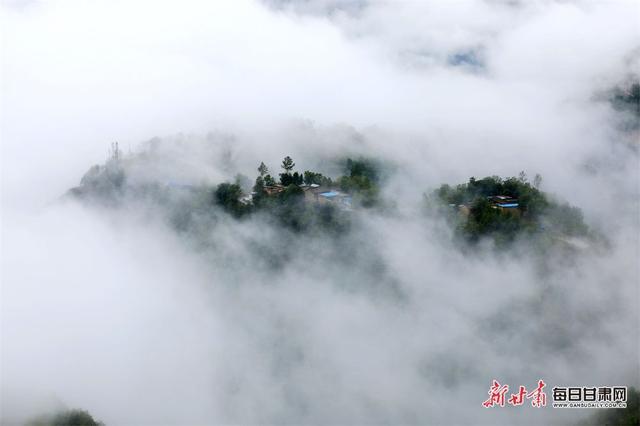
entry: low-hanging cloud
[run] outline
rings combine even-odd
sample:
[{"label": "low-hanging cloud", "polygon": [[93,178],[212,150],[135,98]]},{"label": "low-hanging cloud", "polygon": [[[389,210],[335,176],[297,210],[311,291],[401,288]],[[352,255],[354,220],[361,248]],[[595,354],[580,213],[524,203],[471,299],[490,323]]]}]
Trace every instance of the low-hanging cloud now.
[{"label": "low-hanging cloud", "polygon": [[[637,3],[543,2],[276,2],[86,2],[61,0],[10,2],[3,4],[2,101],[2,420],[10,423],[65,406],[84,408],[108,424],[352,423],[457,424],[571,423],[588,414],[550,410],[484,410],[480,407],[492,378],[530,386],[539,378],[566,385],[638,384],[638,208],[638,134],[619,129],[620,114],[606,100],[607,90],[638,78]],[[362,155],[380,158],[391,168],[382,193],[396,205],[392,212],[361,211],[354,214],[352,230],[345,236],[292,236],[260,215],[239,222],[221,212],[194,221],[192,232],[177,232],[170,224],[181,200],[161,204],[131,197],[114,209],[59,199],[92,164],[104,162],[110,142],[114,141],[137,162],[127,170],[130,182],[184,183],[213,186],[240,173],[253,178],[261,160],[275,172],[283,156],[292,155],[299,168],[339,174],[333,159]],[[510,256],[484,251],[473,256],[457,250],[444,223],[422,214],[422,194],[444,182],[459,183],[472,176],[515,175],[522,170],[543,175],[543,189],[582,208],[588,223],[607,238],[608,248],[540,263],[523,242]]]}]

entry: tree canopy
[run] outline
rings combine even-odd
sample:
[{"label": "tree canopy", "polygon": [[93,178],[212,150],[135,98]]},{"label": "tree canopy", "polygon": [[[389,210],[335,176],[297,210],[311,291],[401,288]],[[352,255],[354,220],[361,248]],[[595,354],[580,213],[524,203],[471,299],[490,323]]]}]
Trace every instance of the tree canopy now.
[{"label": "tree canopy", "polygon": [[257,170],[258,170],[259,174],[260,177],[264,177],[268,172],[269,171],[267,166],[263,163],[265,162],[261,162]]},{"label": "tree canopy", "polygon": [[88,411],[77,409],[70,409],[51,415],[40,416],[27,422],[27,426],[104,426],[103,423],[95,420]]},{"label": "tree canopy", "polygon": [[240,201],[242,194],[242,190],[239,184],[223,183],[218,186],[214,192],[214,200],[216,204],[220,206],[225,210],[235,216],[240,216],[247,211]]},{"label": "tree canopy", "polygon": [[[518,235],[547,233],[568,237],[587,236],[590,232],[583,219],[580,209],[554,200],[536,187],[540,185],[542,178],[537,174],[534,181],[536,185],[529,183],[525,174],[521,173],[519,177],[510,177],[505,179],[495,176],[478,179],[471,177],[467,183],[457,185],[453,187],[447,184],[442,185],[427,197],[428,206],[445,212],[449,222],[456,230],[457,235],[471,242],[476,242],[485,237],[491,237],[500,245],[511,243]],[[513,201],[509,208],[504,208],[493,200],[497,195]]]},{"label": "tree canopy", "polygon": [[290,156],[286,156],[283,161],[281,166],[285,171],[285,173],[290,173],[290,172],[295,166],[295,164]]}]

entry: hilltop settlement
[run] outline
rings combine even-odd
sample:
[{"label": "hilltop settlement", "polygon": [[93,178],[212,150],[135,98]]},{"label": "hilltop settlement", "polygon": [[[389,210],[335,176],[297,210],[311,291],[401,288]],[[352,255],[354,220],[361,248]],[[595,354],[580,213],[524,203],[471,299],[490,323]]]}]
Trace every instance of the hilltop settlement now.
[{"label": "hilltop settlement", "polygon": [[[223,182],[216,186],[153,182],[142,184],[127,181],[127,168],[135,159],[123,159],[115,144],[111,157],[104,166],[93,166],[82,179],[80,186],[69,191],[70,195],[79,199],[117,205],[120,199],[129,196],[160,202],[170,206],[170,221],[176,229],[184,231],[194,229],[194,223],[221,210],[237,220],[258,216],[294,232],[318,231],[327,234],[342,235],[350,228],[354,213],[372,209],[376,211],[393,211],[393,204],[383,199],[381,191],[384,166],[382,162],[365,158],[348,158],[337,161],[344,174],[335,179],[311,170],[301,172],[295,171],[295,162],[289,155],[284,158],[277,179],[273,177],[267,165],[261,162],[257,168],[257,176],[253,184],[239,175],[234,182]],[[542,179],[538,174],[530,183],[523,171],[519,177],[502,178],[494,176],[477,179],[473,177],[466,183],[453,186],[445,184],[424,197],[426,214],[445,218],[455,237],[469,246],[489,238],[498,247],[505,247],[519,239],[539,240],[544,239],[576,247],[585,247],[594,235],[585,224],[580,209],[558,201],[539,189]]]}]

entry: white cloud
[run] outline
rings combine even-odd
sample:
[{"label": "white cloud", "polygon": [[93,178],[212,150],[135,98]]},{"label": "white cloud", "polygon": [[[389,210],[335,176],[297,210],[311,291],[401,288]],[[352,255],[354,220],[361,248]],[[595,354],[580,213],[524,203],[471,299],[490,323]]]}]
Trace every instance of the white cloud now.
[{"label": "white cloud", "polygon": [[[479,407],[493,375],[530,386],[540,375],[569,385],[615,384],[637,376],[637,343],[638,147],[620,142],[612,110],[592,97],[627,77],[638,51],[637,2],[544,2],[510,4],[499,2],[350,2],[346,9],[333,2],[295,3],[273,8],[252,1],[58,1],[8,2],[2,6],[2,360],[3,412],[16,416],[34,413],[24,401],[51,400],[88,409],[106,423],[445,423],[542,423],[575,419],[576,413],[484,411]],[[251,174],[262,159],[274,170],[283,156],[290,153],[301,167],[316,167],[319,159],[347,153],[368,153],[398,165],[398,173],[384,190],[401,204],[398,213],[383,217],[365,214],[359,230],[339,257],[318,239],[295,242],[299,252],[275,275],[266,274],[255,247],[282,248],[277,230],[259,221],[212,223],[207,236],[214,249],[199,251],[167,229],[158,215],[133,202],[123,211],[104,213],[53,200],[77,182],[89,165],[103,161],[112,140],[135,150],[143,139],[183,133],[167,140],[167,149],[135,171],[137,177],[158,176],[216,183],[238,172]],[[462,182],[470,176],[515,175],[521,170],[544,175],[544,188],[582,207],[588,220],[609,233],[611,252],[586,257],[570,268],[558,263],[544,279],[531,258],[467,258],[441,241],[442,229],[414,212],[422,192],[443,182]],[[451,66],[450,56],[476,49],[483,62],[480,70]],[[615,350],[616,362],[601,362]],[[596,173],[585,173],[585,165],[595,164]],[[496,280],[497,270],[508,280]]]}]

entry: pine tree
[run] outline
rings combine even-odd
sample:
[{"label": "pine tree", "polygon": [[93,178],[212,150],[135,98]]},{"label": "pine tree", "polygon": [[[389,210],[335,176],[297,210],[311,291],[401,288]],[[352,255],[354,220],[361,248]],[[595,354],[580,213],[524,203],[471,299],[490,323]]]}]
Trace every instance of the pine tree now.
[{"label": "pine tree", "polygon": [[286,156],[283,161],[281,166],[285,171],[285,173],[290,174],[295,164],[290,156]]},{"label": "pine tree", "polygon": [[264,177],[269,171],[267,166],[263,163],[265,162],[261,162],[257,170],[259,171],[260,177]]}]

